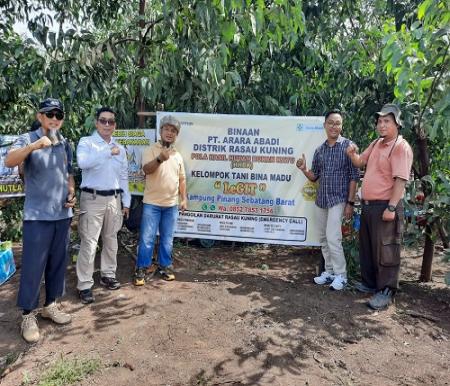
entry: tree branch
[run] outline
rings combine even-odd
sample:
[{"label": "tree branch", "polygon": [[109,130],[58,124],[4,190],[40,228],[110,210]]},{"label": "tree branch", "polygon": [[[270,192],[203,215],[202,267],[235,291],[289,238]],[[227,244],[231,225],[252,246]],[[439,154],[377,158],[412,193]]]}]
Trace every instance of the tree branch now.
[{"label": "tree branch", "polygon": [[[359,32],[354,23],[352,16],[353,15],[352,10],[351,10],[347,8],[348,18],[350,22],[352,28],[352,32],[358,36]],[[358,39],[367,56],[368,60],[371,56],[370,53],[368,49],[364,43]],[[344,9],[347,5],[347,2],[344,2],[342,9],[341,16],[343,15]],[[348,31],[346,27],[345,22],[343,22],[342,25],[347,32],[348,34]]]},{"label": "tree branch", "polygon": [[123,43],[130,42],[134,42],[139,43],[139,41],[138,39],[130,38],[122,38],[124,39],[120,39],[114,42],[110,42],[115,46]]},{"label": "tree branch", "polygon": [[[145,42],[146,37],[149,31],[154,28],[154,26],[164,20],[164,18],[166,17],[162,16],[161,17],[152,22],[145,23],[149,25],[148,26],[145,32],[142,37],[141,41],[144,42]],[[173,11],[169,13],[168,16],[172,16]]]},{"label": "tree branch", "polygon": [[421,126],[421,122],[426,109],[430,102],[432,98],[434,92],[437,86],[437,84],[440,79],[443,75],[446,70],[447,70],[446,61],[446,57],[449,51],[450,45],[450,41],[447,45],[447,47],[442,60],[441,67],[439,71],[439,73],[433,80],[428,97],[419,116],[418,123],[419,130]]},{"label": "tree branch", "polygon": [[[174,11],[172,9],[165,17],[164,15],[159,18],[155,20],[150,22],[144,23],[143,27],[147,25],[149,26],[147,28],[141,39],[141,41],[145,46],[145,40],[148,33],[155,25],[161,22],[167,17],[171,17],[174,15]],[[181,12],[184,6],[180,5],[177,10],[177,12]],[[196,5],[196,1],[192,4],[192,8],[195,9]]]}]

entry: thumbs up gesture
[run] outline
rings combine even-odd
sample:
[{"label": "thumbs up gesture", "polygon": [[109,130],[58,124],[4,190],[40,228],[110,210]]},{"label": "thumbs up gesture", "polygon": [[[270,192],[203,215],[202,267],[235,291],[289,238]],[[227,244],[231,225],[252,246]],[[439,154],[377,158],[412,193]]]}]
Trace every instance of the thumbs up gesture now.
[{"label": "thumbs up gesture", "polygon": [[302,157],[297,160],[296,163],[297,168],[302,171],[306,171],[306,159],[304,154],[302,154]]}]

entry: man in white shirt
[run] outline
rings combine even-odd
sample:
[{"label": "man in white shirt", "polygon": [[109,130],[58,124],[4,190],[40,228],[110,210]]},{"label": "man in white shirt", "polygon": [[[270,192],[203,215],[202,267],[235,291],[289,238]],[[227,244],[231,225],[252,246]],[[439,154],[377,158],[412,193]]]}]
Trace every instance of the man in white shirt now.
[{"label": "man in white shirt", "polygon": [[82,303],[87,304],[94,302],[94,297],[92,291],[95,254],[99,237],[101,234],[103,245],[101,255],[101,273],[100,284],[111,290],[120,289],[120,284],[116,277],[118,243],[117,238],[117,232],[121,229],[123,218],[128,216],[131,198],[128,187],[128,165],[126,151],[112,136],[116,127],[116,113],[109,107],[103,107],[96,111],[96,132],[90,136],[81,138],[77,148],[77,162],[82,171],[79,226],[78,226],[81,242],[76,268],[78,280],[77,288]]}]

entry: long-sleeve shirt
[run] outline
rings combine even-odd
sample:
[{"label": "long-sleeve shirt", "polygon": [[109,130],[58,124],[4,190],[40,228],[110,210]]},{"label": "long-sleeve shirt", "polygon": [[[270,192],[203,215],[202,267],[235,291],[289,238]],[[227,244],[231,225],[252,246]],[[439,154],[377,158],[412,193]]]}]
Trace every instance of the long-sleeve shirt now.
[{"label": "long-sleeve shirt", "polygon": [[[81,138],[77,148],[77,161],[78,165],[82,170],[82,181],[80,187],[98,190],[102,190],[123,189],[122,202],[123,206],[129,208],[131,200],[128,184],[128,163],[125,149],[112,138],[108,143],[96,132],[90,136]],[[120,154],[116,155],[111,155],[111,148],[117,146],[120,150]]]}]

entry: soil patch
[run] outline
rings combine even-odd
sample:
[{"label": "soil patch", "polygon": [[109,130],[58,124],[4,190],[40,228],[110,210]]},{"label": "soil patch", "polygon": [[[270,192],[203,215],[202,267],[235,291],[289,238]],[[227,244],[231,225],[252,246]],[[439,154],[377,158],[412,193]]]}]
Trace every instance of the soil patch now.
[{"label": "soil patch", "polygon": [[[350,289],[338,292],[313,284],[312,279],[318,270],[319,254],[312,249],[282,246],[221,244],[210,249],[178,242],[175,249],[176,281],[168,283],[155,277],[143,287],[134,287],[132,281],[133,261],[125,250],[120,253],[118,275],[123,287],[117,291],[108,291],[98,285],[98,275],[94,289],[96,302],[89,306],[82,305],[75,294],[76,275],[73,263],[69,268],[67,276],[67,293],[62,304],[75,318],[70,325],[61,327],[38,318],[42,335],[39,344],[29,345],[22,340],[18,326],[21,317],[15,306],[20,271],[7,283],[0,288],[0,367],[7,368],[1,380],[2,386],[35,384],[49,367],[61,358],[100,359],[100,369],[78,384],[85,385],[327,385],[450,385],[450,289],[442,282],[450,264],[442,262],[438,253],[434,269],[434,283],[421,285],[417,280],[421,261],[421,251],[410,250],[403,258],[401,291],[397,294],[395,303],[389,310],[382,312],[370,311],[365,304],[368,298]],[[15,257],[20,267],[20,248],[15,249]]]}]

